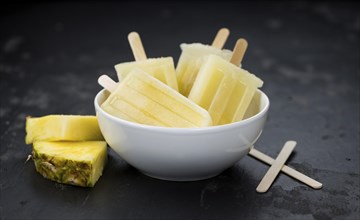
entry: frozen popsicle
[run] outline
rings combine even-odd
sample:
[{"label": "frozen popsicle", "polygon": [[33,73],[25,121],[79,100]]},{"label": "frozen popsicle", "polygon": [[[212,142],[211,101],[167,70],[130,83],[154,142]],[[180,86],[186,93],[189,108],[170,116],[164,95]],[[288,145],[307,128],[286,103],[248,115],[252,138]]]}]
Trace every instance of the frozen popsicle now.
[{"label": "frozen popsicle", "polygon": [[140,37],[137,32],[131,32],[128,36],[129,42],[133,52],[136,61],[132,62],[126,62],[115,65],[115,67],[119,80],[120,81],[124,80],[127,75],[135,68],[139,68],[161,81],[169,86],[178,92],[178,86],[174,64],[173,57],[167,57],[155,58],[147,59]]},{"label": "frozen popsicle", "polygon": [[102,109],[112,115],[126,120],[142,124],[166,127],[204,127],[212,125],[212,120],[208,112],[197,105],[179,93],[140,69],[133,69],[124,80],[117,84],[108,77],[104,75],[99,78],[99,84],[111,92],[110,96],[107,99],[101,106]]},{"label": "frozen popsicle", "polygon": [[229,34],[229,30],[225,28],[220,29],[213,42],[211,46],[199,43],[186,44],[184,43],[180,45],[182,51],[176,68],[177,78],[180,93],[187,97],[189,94],[197,75],[201,65],[202,65],[206,57],[211,54],[217,55],[227,60],[230,60],[232,53],[230,50],[221,50],[225,43]]},{"label": "frozen popsicle", "polygon": [[198,76],[195,81],[188,98],[193,101],[208,111],[212,117],[214,125],[219,125],[226,124],[242,120],[249,105],[257,89],[263,85],[263,81],[247,71],[239,67],[247,47],[247,42],[243,39],[239,39],[234,49],[230,62],[216,55],[209,55],[199,71]]}]

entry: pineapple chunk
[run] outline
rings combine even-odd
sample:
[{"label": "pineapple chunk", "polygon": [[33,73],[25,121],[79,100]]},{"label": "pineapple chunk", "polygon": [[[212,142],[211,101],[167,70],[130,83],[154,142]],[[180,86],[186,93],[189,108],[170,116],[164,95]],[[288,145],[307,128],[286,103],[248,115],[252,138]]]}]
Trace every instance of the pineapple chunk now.
[{"label": "pineapple chunk", "polygon": [[103,169],[107,160],[107,146],[106,142],[102,141],[74,142],[46,142],[40,141],[38,142],[34,142],[32,154],[36,169],[43,177],[61,183],[87,187],[93,187],[101,175],[102,175]]},{"label": "pineapple chunk", "polygon": [[26,144],[30,144],[36,141],[103,141],[104,139],[100,130],[96,116],[65,115],[50,115],[46,116],[37,118],[29,117],[26,118],[26,136],[25,140]]}]

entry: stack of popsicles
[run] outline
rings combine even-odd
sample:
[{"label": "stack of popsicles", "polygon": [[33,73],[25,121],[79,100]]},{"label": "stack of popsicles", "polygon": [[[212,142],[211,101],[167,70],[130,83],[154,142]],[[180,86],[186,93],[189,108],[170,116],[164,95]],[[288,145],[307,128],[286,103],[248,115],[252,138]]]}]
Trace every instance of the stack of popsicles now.
[{"label": "stack of popsicles", "polygon": [[166,57],[147,59],[140,37],[136,32],[129,33],[128,38],[136,61],[117,64],[115,67],[119,80],[117,84],[104,74],[99,79],[99,84],[112,93],[101,106],[103,110],[114,116],[126,120],[142,124],[167,127],[203,127],[221,125],[236,122],[242,120],[249,105],[257,89],[264,83],[254,75],[239,67],[247,47],[247,42],[243,39],[239,39],[232,51],[222,49],[230,32],[226,28],[220,29],[211,46],[198,43],[181,45],[182,53],[175,70],[173,57]]}]

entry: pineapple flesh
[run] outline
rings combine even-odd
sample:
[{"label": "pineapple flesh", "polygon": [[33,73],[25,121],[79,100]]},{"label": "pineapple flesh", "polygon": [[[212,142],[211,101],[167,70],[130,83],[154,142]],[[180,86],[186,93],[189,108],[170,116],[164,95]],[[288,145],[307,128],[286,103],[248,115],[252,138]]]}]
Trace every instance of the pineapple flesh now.
[{"label": "pineapple flesh", "polygon": [[72,142],[55,142],[39,141],[33,143],[33,148],[32,155],[36,169],[43,177],[61,183],[85,187],[93,187],[102,174],[105,165],[107,160],[107,145],[105,141],[94,141]]},{"label": "pineapple flesh", "polygon": [[27,145],[37,141],[103,141],[104,139],[100,130],[96,116],[65,115],[47,115],[49,116],[37,117],[26,117],[26,137],[25,139]]}]

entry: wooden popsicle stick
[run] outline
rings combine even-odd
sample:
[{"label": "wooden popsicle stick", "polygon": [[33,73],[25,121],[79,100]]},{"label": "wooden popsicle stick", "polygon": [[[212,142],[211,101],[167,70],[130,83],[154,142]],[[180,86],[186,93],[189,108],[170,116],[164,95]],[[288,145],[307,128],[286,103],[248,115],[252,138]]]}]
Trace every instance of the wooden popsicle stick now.
[{"label": "wooden popsicle stick", "polygon": [[98,78],[98,82],[100,85],[111,93],[116,89],[117,85],[117,83],[110,78],[110,77],[106,75],[102,75]]},{"label": "wooden popsicle stick", "polygon": [[217,33],[217,34],[214,39],[212,43],[212,47],[219,48],[217,49],[222,49],[230,33],[229,29],[225,28],[221,28]]},{"label": "wooden popsicle stick", "polygon": [[138,33],[136,32],[130,32],[128,36],[128,40],[130,44],[130,46],[132,50],[134,57],[136,61],[142,61],[147,59],[147,58],[142,42],[140,37]]},{"label": "wooden popsicle stick", "polygon": [[295,147],[297,142],[293,141],[287,141],[283,147],[279,154],[261,181],[256,189],[257,192],[262,193],[266,192],[268,190],[275,179],[288,158]]},{"label": "wooden popsicle stick", "polygon": [[241,38],[237,40],[235,47],[234,47],[232,56],[230,60],[231,63],[237,66],[239,66],[240,65],[242,61],[248,45],[247,41],[244,39]]},{"label": "wooden popsicle stick", "polygon": [[[281,171],[293,178],[315,189],[319,189],[322,188],[322,183],[319,182],[311,178],[292,168],[285,165],[281,168]],[[249,155],[269,165],[271,165],[273,164],[275,160],[267,155],[259,151],[254,148],[252,148],[249,153]]]}]

